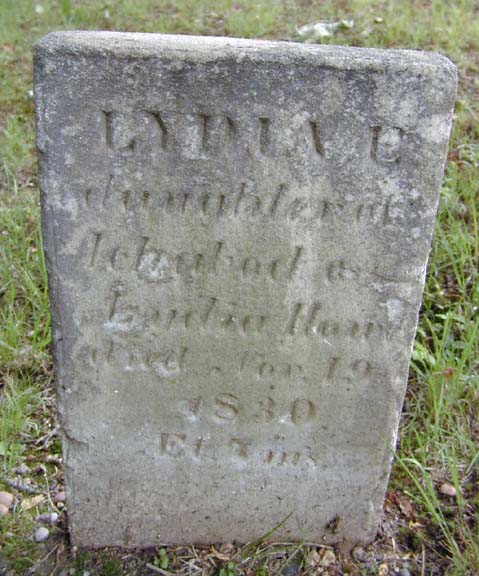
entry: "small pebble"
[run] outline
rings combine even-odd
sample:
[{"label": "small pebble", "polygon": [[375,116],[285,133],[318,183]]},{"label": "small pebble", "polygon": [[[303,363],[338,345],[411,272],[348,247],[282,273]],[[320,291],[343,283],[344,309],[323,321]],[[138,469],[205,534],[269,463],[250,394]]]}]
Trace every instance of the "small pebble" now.
[{"label": "small pebble", "polygon": [[24,463],[22,463],[22,464],[15,468],[14,471],[16,473],[22,476],[24,476],[30,473],[30,468]]},{"label": "small pebble", "polygon": [[62,492],[57,493],[53,498],[53,502],[56,503],[64,502],[65,500],[65,492],[62,491]]},{"label": "small pebble", "polygon": [[9,512],[9,508],[2,504],[0,504],[0,517],[6,516]]},{"label": "small pebble", "polygon": [[5,506],[8,510],[12,505],[14,500],[14,496],[10,493],[5,491],[1,491],[0,494],[0,505],[1,505]]},{"label": "small pebble", "polygon": [[335,553],[331,550],[327,549],[324,553],[320,562],[320,565],[324,567],[328,567],[336,562],[336,558]]},{"label": "small pebble", "polygon": [[37,543],[43,542],[47,540],[49,536],[49,530],[45,527],[40,527],[35,530],[34,538]]},{"label": "small pebble", "polygon": [[56,523],[58,519],[58,514],[56,513],[44,513],[38,516],[37,515],[36,521],[40,523],[46,524],[50,524],[52,525]]},{"label": "small pebble", "polygon": [[288,563],[281,571],[281,576],[296,576],[298,573],[300,568],[298,564],[294,563]]},{"label": "small pebble", "polygon": [[378,572],[378,576],[387,576],[389,571],[388,569],[388,565],[385,563],[384,563],[380,565]]},{"label": "small pebble", "polygon": [[352,553],[353,558],[357,561],[364,561],[366,557],[366,552],[363,547],[358,546],[356,547],[355,547]]},{"label": "small pebble", "polygon": [[62,462],[61,458],[58,457],[53,455],[48,455],[45,460],[48,464],[49,463],[59,466],[63,463]]},{"label": "small pebble", "polygon": [[447,483],[443,483],[439,489],[441,493],[447,496],[453,497],[456,496],[456,488],[452,485]]}]

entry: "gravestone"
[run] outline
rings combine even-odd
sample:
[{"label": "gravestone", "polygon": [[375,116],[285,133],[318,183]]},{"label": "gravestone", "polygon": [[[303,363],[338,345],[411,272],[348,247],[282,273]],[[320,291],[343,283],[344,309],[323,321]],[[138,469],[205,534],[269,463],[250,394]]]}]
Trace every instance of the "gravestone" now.
[{"label": "gravestone", "polygon": [[73,543],[82,546],[135,546],[253,540],[276,526],[275,539],[351,544],[371,541],[378,525],[396,438],[445,158],[456,87],[456,68],[442,56],[417,52],[371,50],[230,39],[94,32],[50,33],[35,46],[35,83],[44,241],[49,273],[59,414],[62,422],[69,523]]}]

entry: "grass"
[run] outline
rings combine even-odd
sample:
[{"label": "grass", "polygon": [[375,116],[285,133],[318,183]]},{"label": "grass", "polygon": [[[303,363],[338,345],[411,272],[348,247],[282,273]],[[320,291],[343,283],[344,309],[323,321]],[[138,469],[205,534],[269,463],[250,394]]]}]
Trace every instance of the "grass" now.
[{"label": "grass", "polygon": [[[323,40],[329,43],[438,50],[453,59],[459,67],[461,79],[446,176],[444,183],[402,424],[398,451],[386,503],[386,521],[391,521],[392,533],[383,532],[365,558],[354,560],[339,557],[327,568],[323,549],[305,546],[275,547],[255,543],[254,549],[213,551],[169,550],[160,554],[171,572],[180,572],[188,561],[211,572],[229,576],[246,572],[263,576],[294,565],[301,574],[323,570],[354,574],[389,573],[406,561],[412,574],[449,574],[466,575],[479,574],[479,228],[479,104],[474,97],[479,90],[479,6],[476,0],[393,1],[351,0],[313,2],[306,0],[247,0],[239,1],[189,0],[167,1],[139,0],[101,1],[0,0],[0,489],[12,489],[6,482],[16,476],[15,470],[24,463],[29,469],[20,480],[31,490],[47,494],[61,488],[62,476],[58,461],[50,457],[61,455],[54,420],[47,283],[40,236],[32,96],[31,51],[33,41],[53,29],[107,29],[225,35],[261,38],[297,39],[297,27],[311,21],[352,18],[355,26]],[[52,558],[61,558],[72,574],[126,574],[126,564],[112,553],[85,554],[74,558],[66,547],[62,522],[56,530],[52,556],[32,542],[33,518],[37,512],[62,508],[50,501],[23,511],[19,504],[31,496],[20,489],[15,509],[0,525],[0,555],[7,559],[17,574],[45,570]],[[154,573],[145,565],[159,558],[159,551],[127,561],[132,573]],[[447,496],[440,491],[443,484],[455,487],[456,496]]]}]

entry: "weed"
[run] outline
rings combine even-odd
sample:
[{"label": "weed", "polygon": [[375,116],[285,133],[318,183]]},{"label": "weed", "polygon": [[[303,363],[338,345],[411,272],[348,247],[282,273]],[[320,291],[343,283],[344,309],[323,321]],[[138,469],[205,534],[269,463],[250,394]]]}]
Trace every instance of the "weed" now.
[{"label": "weed", "polygon": [[120,559],[116,558],[104,558],[101,563],[101,566],[99,572],[99,576],[122,576],[122,569]]},{"label": "weed", "polygon": [[159,549],[158,554],[154,559],[153,561],[153,565],[164,570],[168,568],[169,564],[169,560],[166,549],[163,548]]},{"label": "weed", "polygon": [[227,564],[221,567],[218,573],[218,576],[236,576],[237,572],[236,571],[236,567],[235,563],[232,562],[228,562]]}]

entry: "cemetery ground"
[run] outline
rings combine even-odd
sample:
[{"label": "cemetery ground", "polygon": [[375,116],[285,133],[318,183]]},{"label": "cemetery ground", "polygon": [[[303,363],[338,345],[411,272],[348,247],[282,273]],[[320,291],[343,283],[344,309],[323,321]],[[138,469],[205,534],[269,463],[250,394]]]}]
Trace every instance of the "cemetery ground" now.
[{"label": "cemetery ground", "polygon": [[[0,490],[14,496],[11,502],[3,493],[0,511],[0,574],[112,575],[127,574],[217,574],[221,576],[283,574],[381,574],[446,574],[471,575],[479,573],[479,229],[478,225],[479,189],[479,6],[476,0],[401,1],[352,0],[312,2],[305,0],[217,2],[213,0],[139,1],[0,0]],[[265,538],[242,547],[228,545],[206,548],[163,548],[135,553],[116,550],[80,551],[69,548],[63,494],[60,436],[55,416],[46,271],[41,242],[32,93],[32,43],[50,30],[74,28],[179,33],[320,42],[360,46],[436,50],[452,59],[459,67],[460,81],[448,162],[428,271],[427,282],[414,351],[396,458],[386,498],[384,518],[376,540],[370,547],[354,549],[352,556],[337,550],[308,543],[288,544],[275,542],[274,527],[264,526]],[[297,27],[321,21],[339,22],[331,36],[301,37]]]}]

